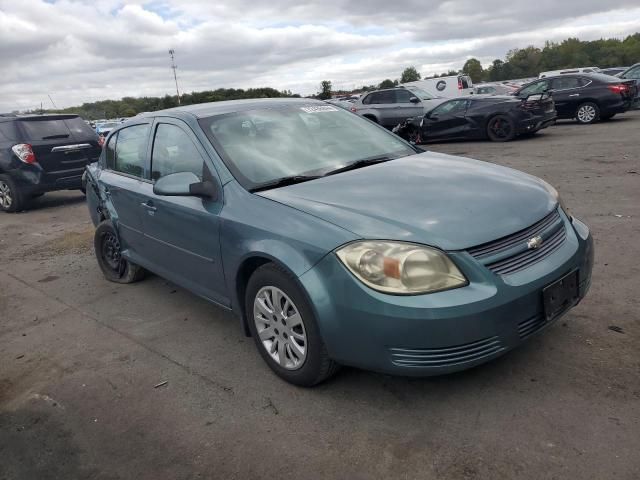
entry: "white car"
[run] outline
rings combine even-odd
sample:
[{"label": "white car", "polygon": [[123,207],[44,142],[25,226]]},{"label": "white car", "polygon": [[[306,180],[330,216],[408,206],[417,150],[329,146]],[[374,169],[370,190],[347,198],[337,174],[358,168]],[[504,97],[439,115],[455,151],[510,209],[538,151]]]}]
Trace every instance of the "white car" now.
[{"label": "white car", "polygon": [[472,79],[467,75],[456,75],[452,76],[425,79],[413,82],[409,82],[402,85],[403,87],[415,86],[429,93],[434,97],[454,98],[466,95],[474,94],[474,87]]}]

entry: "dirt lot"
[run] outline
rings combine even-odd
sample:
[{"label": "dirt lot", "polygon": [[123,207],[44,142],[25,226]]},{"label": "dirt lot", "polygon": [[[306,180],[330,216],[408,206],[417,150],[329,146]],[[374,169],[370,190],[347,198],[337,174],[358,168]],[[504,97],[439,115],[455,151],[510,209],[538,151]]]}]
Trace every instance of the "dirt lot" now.
[{"label": "dirt lot", "polygon": [[272,375],[232,316],[155,276],[129,287],[107,283],[99,272],[91,250],[92,230],[82,195],[69,191],[37,199],[34,211],[0,215],[0,479],[76,479],[316,478],[501,479],[637,479],[640,475],[640,229],[640,111],[606,123],[583,127],[567,122],[540,133],[536,138],[503,144],[469,142],[434,145],[428,148],[511,166],[547,179],[559,189],[572,212],[592,226],[597,248],[593,287],[586,301],[544,333],[501,359],[462,374],[426,379],[394,378],[346,368],[332,381],[312,390],[291,387]]}]

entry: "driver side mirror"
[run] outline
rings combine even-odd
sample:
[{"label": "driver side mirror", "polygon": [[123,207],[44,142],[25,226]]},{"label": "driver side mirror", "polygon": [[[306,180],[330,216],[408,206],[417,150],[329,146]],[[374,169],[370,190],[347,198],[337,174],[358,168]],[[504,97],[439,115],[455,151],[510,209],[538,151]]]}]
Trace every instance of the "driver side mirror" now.
[{"label": "driver side mirror", "polygon": [[412,96],[409,100],[411,103],[416,104],[420,103],[420,99],[414,96]]},{"label": "driver side mirror", "polygon": [[157,180],[153,187],[154,194],[165,196],[194,196],[216,200],[218,197],[217,185],[211,181],[201,181],[193,172],[180,172],[167,175]]}]

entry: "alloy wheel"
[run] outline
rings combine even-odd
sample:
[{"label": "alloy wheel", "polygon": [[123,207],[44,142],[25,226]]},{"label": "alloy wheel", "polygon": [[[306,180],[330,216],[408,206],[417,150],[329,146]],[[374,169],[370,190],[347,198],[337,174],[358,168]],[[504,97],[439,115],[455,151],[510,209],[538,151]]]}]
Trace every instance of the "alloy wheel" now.
[{"label": "alloy wheel", "polygon": [[508,138],[511,134],[512,130],[512,126],[510,122],[505,120],[501,118],[496,118],[491,121],[491,123],[489,127],[493,134],[498,138],[503,139]]},{"label": "alloy wheel", "polygon": [[579,109],[577,113],[578,120],[582,123],[588,123],[592,122],[595,118],[597,114],[595,108],[591,105],[582,105]]},{"label": "alloy wheel", "polygon": [[9,186],[6,182],[0,180],[0,207],[5,209],[9,209],[13,202],[13,199],[11,194],[11,190]]},{"label": "alloy wheel", "polygon": [[253,315],[257,333],[263,346],[272,359],[280,366],[288,370],[296,370],[302,367],[306,359],[308,342],[304,324],[298,309],[291,299],[279,288],[272,286],[266,286],[259,290],[254,300],[254,310]]}]

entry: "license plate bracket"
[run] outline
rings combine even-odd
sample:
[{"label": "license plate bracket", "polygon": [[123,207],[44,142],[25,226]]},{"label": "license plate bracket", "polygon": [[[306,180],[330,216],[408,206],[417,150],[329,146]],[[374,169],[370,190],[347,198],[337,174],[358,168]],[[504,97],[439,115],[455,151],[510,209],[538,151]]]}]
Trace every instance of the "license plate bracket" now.
[{"label": "license plate bracket", "polygon": [[543,304],[546,321],[552,320],[575,304],[579,300],[578,277],[578,270],[569,273],[558,280],[543,288]]}]

